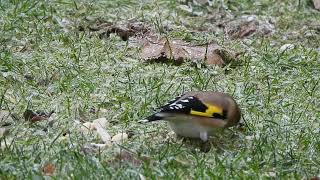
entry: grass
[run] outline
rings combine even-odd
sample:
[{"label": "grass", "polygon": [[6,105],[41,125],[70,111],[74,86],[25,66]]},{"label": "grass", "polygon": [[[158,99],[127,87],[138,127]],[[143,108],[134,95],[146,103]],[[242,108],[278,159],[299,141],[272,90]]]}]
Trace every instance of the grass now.
[{"label": "grass", "polygon": [[[320,117],[320,90],[319,86],[320,66],[319,26],[320,12],[313,9],[311,1],[245,1],[215,1],[212,10],[220,10],[235,17],[251,14],[272,19],[276,22],[276,32],[270,37],[255,36],[233,41],[226,39],[221,30],[213,32],[192,32],[193,28],[207,25],[203,17],[193,16],[179,9],[179,3],[171,1],[89,1],[0,1],[0,22],[1,26],[0,45],[0,106],[2,112],[8,111],[14,115],[0,122],[11,122],[9,134],[0,139],[0,179],[41,179],[45,177],[41,168],[48,162],[55,164],[56,170],[52,178],[91,179],[109,178],[116,179],[139,179],[142,174],[148,179],[258,179],[309,179],[320,174],[320,141],[319,137]],[[191,90],[210,90],[227,92],[233,96],[240,105],[243,116],[247,123],[246,132],[234,131],[233,135],[228,135],[212,140],[218,143],[207,153],[203,153],[195,146],[181,141],[170,134],[167,124],[161,122],[144,125],[138,123],[139,120],[151,114],[153,109],[182,93]],[[114,22],[136,19],[151,25],[155,29],[168,36],[198,42],[212,39],[222,46],[229,47],[238,51],[247,51],[240,57],[241,65],[236,67],[195,66],[188,63],[178,66],[167,64],[149,64],[141,62],[138,48],[132,47],[115,35],[102,39],[87,32],[77,32],[77,25],[86,23],[85,18],[94,19],[99,17]],[[139,165],[134,165],[130,160],[122,162],[114,161],[117,145],[97,153],[85,155],[81,149],[86,142],[100,142],[94,135],[84,135],[74,120],[81,120],[81,113],[91,120],[100,117],[106,117],[112,124],[106,128],[111,135],[123,131],[132,131],[135,135],[127,141],[121,144],[121,148],[128,149],[139,156],[146,156],[149,160],[144,161]],[[46,121],[35,124],[26,123],[22,115],[27,107],[37,110],[55,110],[55,124],[45,132]],[[283,51],[280,47],[285,44],[293,44],[294,48]],[[195,10],[205,13],[209,12],[206,7],[197,6]],[[93,108],[105,110],[94,114],[88,112]],[[63,132],[70,132],[68,139],[62,139]],[[165,26],[171,27],[173,31],[165,32]],[[67,20],[74,23],[64,25]],[[189,24],[188,29],[183,23]]]}]

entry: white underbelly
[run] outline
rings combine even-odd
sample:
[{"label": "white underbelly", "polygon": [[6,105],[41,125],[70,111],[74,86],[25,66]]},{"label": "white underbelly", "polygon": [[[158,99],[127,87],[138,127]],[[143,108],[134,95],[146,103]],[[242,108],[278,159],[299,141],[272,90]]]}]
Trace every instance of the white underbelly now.
[{"label": "white underbelly", "polygon": [[200,138],[200,134],[204,132],[205,132],[209,135],[213,133],[212,130],[209,129],[198,124],[196,124],[189,122],[169,122],[170,125],[173,131],[177,134],[181,136],[195,138]]}]

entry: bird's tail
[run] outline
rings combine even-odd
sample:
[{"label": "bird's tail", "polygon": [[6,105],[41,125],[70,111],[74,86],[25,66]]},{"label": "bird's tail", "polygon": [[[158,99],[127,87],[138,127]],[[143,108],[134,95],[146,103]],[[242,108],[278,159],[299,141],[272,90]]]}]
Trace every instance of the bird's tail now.
[{"label": "bird's tail", "polygon": [[163,119],[163,115],[160,113],[156,113],[152,115],[145,118],[145,119],[138,121],[141,123],[145,123],[155,121],[162,120]]}]

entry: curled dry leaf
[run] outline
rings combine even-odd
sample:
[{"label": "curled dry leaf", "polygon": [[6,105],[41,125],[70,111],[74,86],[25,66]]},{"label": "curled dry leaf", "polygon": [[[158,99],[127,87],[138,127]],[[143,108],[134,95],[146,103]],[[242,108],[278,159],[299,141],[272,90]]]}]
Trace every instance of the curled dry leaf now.
[{"label": "curled dry leaf", "polygon": [[128,139],[128,134],[126,133],[120,133],[116,134],[116,135],[112,137],[111,141],[114,143],[120,143]]},{"label": "curled dry leaf", "polygon": [[148,61],[161,62],[172,62],[175,64],[180,64],[187,60],[199,61],[199,62],[203,61],[207,64],[222,66],[224,66],[234,60],[235,60],[235,55],[231,52],[224,49],[214,43],[211,43],[203,45],[193,45],[184,41],[180,40],[170,40],[166,38],[161,38],[154,40],[147,40],[144,44],[142,48],[141,56],[144,60]]},{"label": "curled dry leaf", "polygon": [[258,20],[258,17],[253,15],[249,15],[251,16],[243,16],[239,18],[233,20],[226,23],[221,23],[220,26],[223,27],[226,33],[231,39],[235,39],[242,38],[249,36],[255,33],[259,34],[262,36],[268,36],[274,33],[275,29],[275,27],[273,23],[269,21],[263,20]]},{"label": "curled dry leaf", "polygon": [[[117,34],[122,40],[127,41],[129,38],[130,37],[140,34],[142,34],[146,33],[149,29],[141,22],[136,22],[118,23],[114,23],[103,21],[98,19],[95,24],[96,25],[90,26],[87,28],[91,31],[96,31],[98,32],[100,37],[108,37],[113,33]],[[83,30],[85,28],[79,28]]]},{"label": "curled dry leaf", "polygon": [[33,123],[36,122],[44,120],[46,120],[55,112],[53,111],[52,111],[48,113],[42,111],[38,111],[34,112],[32,110],[28,109],[24,112],[24,114],[23,115],[26,121],[29,121]]},{"label": "curled dry leaf", "polygon": [[42,170],[44,174],[48,176],[52,176],[54,173],[56,168],[54,164],[50,163],[47,163],[43,168]]}]

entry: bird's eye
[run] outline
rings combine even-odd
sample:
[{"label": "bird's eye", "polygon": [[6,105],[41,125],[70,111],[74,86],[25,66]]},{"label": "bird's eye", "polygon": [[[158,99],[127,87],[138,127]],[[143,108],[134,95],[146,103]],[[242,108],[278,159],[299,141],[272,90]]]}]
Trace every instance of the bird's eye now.
[{"label": "bird's eye", "polygon": [[226,119],[226,113],[227,115],[226,111],[223,111],[223,114],[217,113],[213,113],[212,116],[214,118],[222,119]]}]

